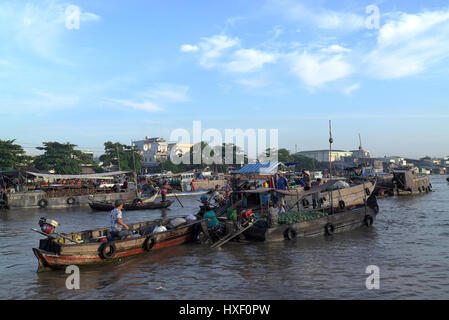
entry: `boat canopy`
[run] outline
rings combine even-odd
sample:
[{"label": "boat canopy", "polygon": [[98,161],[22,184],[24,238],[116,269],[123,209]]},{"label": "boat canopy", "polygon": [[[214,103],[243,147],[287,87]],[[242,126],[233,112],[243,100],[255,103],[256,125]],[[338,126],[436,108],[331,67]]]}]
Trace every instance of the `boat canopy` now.
[{"label": "boat canopy", "polygon": [[260,163],[248,164],[236,171],[232,172],[232,174],[253,174],[268,175],[272,175],[278,172],[278,166],[282,163],[278,162],[269,162],[267,163]]},{"label": "boat canopy", "polygon": [[60,175],[56,174],[40,173],[30,172],[26,171],[26,173],[33,176],[45,178],[50,179],[111,179],[115,176],[126,174],[127,174],[133,171],[120,171],[101,173],[90,174],[76,175]]}]

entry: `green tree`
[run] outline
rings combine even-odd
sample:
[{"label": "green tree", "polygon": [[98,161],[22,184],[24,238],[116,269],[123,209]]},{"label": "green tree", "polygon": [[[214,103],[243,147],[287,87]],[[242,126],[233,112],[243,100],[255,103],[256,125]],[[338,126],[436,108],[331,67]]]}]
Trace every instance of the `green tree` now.
[{"label": "green tree", "polygon": [[25,165],[27,161],[32,158],[24,155],[25,152],[21,146],[17,144],[14,144],[15,140],[0,140],[0,170],[11,170],[18,169],[19,166]]},{"label": "green tree", "polygon": [[100,156],[100,161],[103,162],[103,167],[107,167],[112,165],[119,166],[120,170],[129,171],[135,171],[140,172],[141,168],[141,163],[143,159],[137,148],[138,147],[121,144],[118,142],[113,143],[109,141],[104,143],[105,149],[105,153]]},{"label": "green tree", "polygon": [[294,154],[292,155],[293,161],[291,162],[296,162],[296,166],[295,167],[296,171],[300,171],[303,169],[310,170],[314,170],[316,169],[318,165],[318,161],[315,159],[307,157],[298,154]]},{"label": "green tree", "polygon": [[43,142],[44,147],[37,147],[36,149],[45,151],[43,155],[37,156],[34,161],[34,164],[37,169],[47,171],[54,170],[55,173],[60,174],[80,174],[82,170],[82,165],[95,164],[89,155],[79,150],[75,150],[76,145],[68,143],[63,144],[58,142]]}]

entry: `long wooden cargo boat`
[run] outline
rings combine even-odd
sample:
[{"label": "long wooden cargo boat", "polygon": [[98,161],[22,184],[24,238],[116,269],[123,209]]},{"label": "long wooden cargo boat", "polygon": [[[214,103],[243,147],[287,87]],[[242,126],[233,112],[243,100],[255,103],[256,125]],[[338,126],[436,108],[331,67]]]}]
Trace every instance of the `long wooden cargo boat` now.
[{"label": "long wooden cargo boat", "polygon": [[[124,204],[124,210],[126,211],[143,210],[147,210],[162,209],[170,207],[171,205],[174,201],[168,200],[166,200],[166,201],[136,204]],[[89,202],[89,206],[94,210],[99,211],[110,211],[114,209],[114,205],[110,203],[102,202],[98,202],[92,201],[94,202]]]},{"label": "long wooden cargo boat", "polygon": [[[301,213],[301,218],[296,223],[278,224],[272,227],[264,226],[257,223],[243,233],[246,239],[260,241],[268,241],[293,240],[297,238],[309,237],[323,235],[334,235],[332,234],[352,230],[364,226],[371,227],[378,213],[378,207],[372,206],[360,206],[353,209],[334,213],[335,214],[328,214],[324,212],[318,212],[310,211]],[[293,214],[291,213],[283,213],[286,214]]]},{"label": "long wooden cargo boat", "polygon": [[[114,241],[101,242],[110,237],[110,228],[104,228],[84,231],[63,235],[63,237],[51,236],[40,240],[39,248],[33,248],[33,252],[38,260],[38,272],[54,270],[64,268],[70,265],[84,266],[88,265],[105,264],[119,259],[133,256],[181,244],[192,240],[196,237],[197,223],[183,224],[175,228],[170,228],[170,221],[174,218],[129,224],[130,229],[134,232],[133,238]],[[167,231],[159,233],[153,233],[154,228],[162,225],[166,227]]]},{"label": "long wooden cargo boat", "polygon": [[382,197],[387,195],[392,196],[415,195],[424,194],[428,193],[432,191],[432,186],[429,179],[428,175],[419,175],[413,170],[394,170],[392,174],[386,177],[379,179],[375,190],[375,194]]},{"label": "long wooden cargo boat", "polygon": [[[315,196],[315,208],[329,208],[333,207],[342,209],[355,207],[364,204],[367,199],[374,191],[376,183],[371,181],[367,181],[348,188],[337,189],[332,191],[321,190],[319,196]],[[306,209],[310,209],[314,207],[314,198],[313,193],[299,201],[298,202],[298,197],[305,191],[301,190],[281,191],[277,190],[277,192],[285,196],[285,200],[287,207],[300,211]],[[331,181],[328,183],[330,188],[339,181]]]}]

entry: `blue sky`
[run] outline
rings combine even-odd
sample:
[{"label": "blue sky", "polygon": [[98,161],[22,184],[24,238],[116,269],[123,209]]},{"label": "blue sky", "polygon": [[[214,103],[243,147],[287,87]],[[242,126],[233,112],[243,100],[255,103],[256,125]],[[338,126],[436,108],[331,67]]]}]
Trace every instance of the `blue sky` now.
[{"label": "blue sky", "polygon": [[[192,121],[201,119],[203,128],[275,128],[279,129],[279,146],[295,150],[323,149],[328,147],[328,120],[333,120],[334,149],[355,149],[358,145],[358,133],[362,135],[364,147],[377,156],[400,155],[412,157],[449,155],[449,6],[447,1],[312,1],[279,0],[187,1],[65,1],[0,1],[0,139],[15,139],[30,152],[43,141],[68,141],[100,155],[106,140],[127,143],[148,136],[168,136],[176,128],[192,129]],[[75,4],[80,10],[79,29],[68,29],[66,8]],[[370,5],[378,6],[380,15],[379,28],[367,28],[366,21],[372,15],[365,10]]]}]

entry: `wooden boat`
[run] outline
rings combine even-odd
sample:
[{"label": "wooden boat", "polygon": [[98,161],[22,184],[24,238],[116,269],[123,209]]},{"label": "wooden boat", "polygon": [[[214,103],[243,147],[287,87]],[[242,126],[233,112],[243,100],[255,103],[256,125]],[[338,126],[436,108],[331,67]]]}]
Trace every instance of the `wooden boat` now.
[{"label": "wooden boat", "polygon": [[415,170],[394,170],[392,174],[379,180],[374,194],[381,196],[389,195],[391,196],[414,195],[424,194],[428,193],[432,191],[432,186],[429,179],[428,175],[421,175],[417,174]]},{"label": "wooden boat", "polygon": [[[308,196],[304,197],[300,202],[298,197],[302,195],[304,191],[300,189],[296,190],[284,191],[277,190],[275,191],[285,196],[285,201],[288,208],[294,208],[298,211],[313,208],[315,203],[315,207],[326,208],[330,208],[332,207],[337,208],[339,207],[343,209],[355,207],[364,204],[367,199],[374,191],[376,183],[371,181],[364,182],[348,188],[338,189],[331,192],[325,189],[331,188],[339,181],[335,180],[332,180],[317,188],[313,188]],[[319,195],[314,195],[317,189],[320,191]]]},{"label": "wooden boat", "polygon": [[[140,203],[124,204],[123,210],[127,211],[140,210],[147,210],[162,209],[170,207],[171,205],[174,201],[169,200],[165,200],[167,201],[161,202]],[[89,206],[94,210],[101,211],[110,211],[114,209],[114,205],[110,203],[104,202],[89,202]]]},{"label": "wooden boat", "polygon": [[168,193],[167,192],[166,197],[172,197],[193,196],[198,196],[210,193],[212,191],[210,190],[204,190],[200,191],[194,191],[186,192]]},{"label": "wooden boat", "polygon": [[313,211],[304,212],[302,216],[302,220],[295,223],[285,224],[278,224],[270,228],[266,225],[257,223],[243,233],[246,239],[260,241],[269,241],[292,240],[299,238],[323,235],[332,235],[341,232],[350,230],[364,226],[369,227],[373,224],[378,212],[378,207],[374,206],[360,206],[353,209],[329,214],[322,212],[317,213]]},{"label": "wooden boat", "polygon": [[[194,239],[196,235],[198,222],[188,224],[186,223],[174,228],[170,228],[170,221],[174,218],[129,224],[130,229],[134,233],[133,238],[115,241],[99,242],[110,237],[110,228],[105,228],[83,231],[59,236],[50,234],[46,239],[40,239],[39,248],[33,248],[33,252],[38,260],[38,272],[62,269],[70,265],[75,265],[80,266],[102,264],[108,263],[122,258],[129,257],[181,244]],[[160,226],[165,226],[167,231],[159,233],[152,233],[155,227]]]}]

